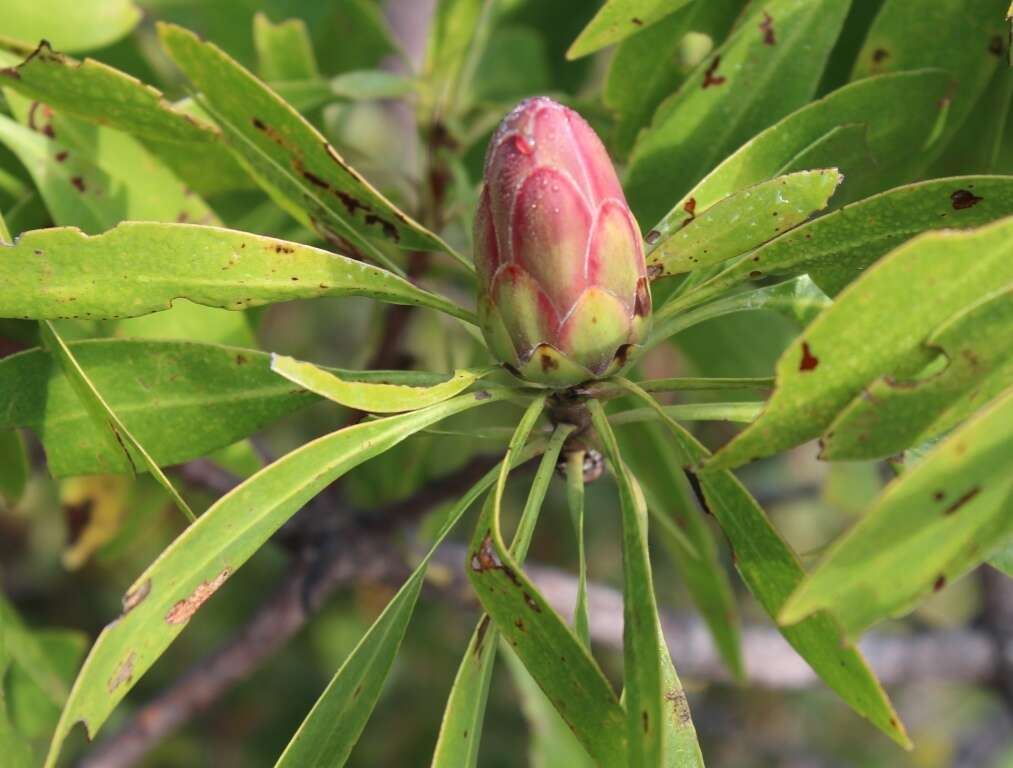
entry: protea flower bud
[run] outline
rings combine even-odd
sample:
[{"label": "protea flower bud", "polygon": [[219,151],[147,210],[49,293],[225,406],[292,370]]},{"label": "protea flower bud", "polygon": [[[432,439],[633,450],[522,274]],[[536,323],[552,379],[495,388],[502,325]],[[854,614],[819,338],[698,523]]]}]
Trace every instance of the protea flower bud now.
[{"label": "protea flower bud", "polygon": [[493,353],[529,380],[562,387],[609,375],[625,366],[648,329],[651,301],[640,234],[606,150],[590,126],[575,112],[545,97],[523,101],[505,118],[490,143],[486,159],[483,188],[475,220],[475,259],[479,282],[479,313],[485,338]]}]

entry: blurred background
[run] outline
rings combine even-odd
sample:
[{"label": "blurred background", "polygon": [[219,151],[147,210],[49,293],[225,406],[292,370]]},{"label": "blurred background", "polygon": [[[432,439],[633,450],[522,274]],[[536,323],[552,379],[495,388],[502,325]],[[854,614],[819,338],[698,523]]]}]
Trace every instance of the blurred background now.
[{"label": "blurred background", "polygon": [[[904,754],[806,673],[735,579],[752,679],[746,687],[729,683],[665,547],[654,551],[655,580],[676,666],[680,669],[708,765],[752,768],[838,766],[1013,766],[1013,692],[1000,686],[1004,642],[982,607],[1009,588],[988,574],[976,573],[943,589],[908,618],[878,626],[865,642],[873,665],[883,677],[916,746]],[[190,27],[269,80],[254,26],[301,18],[309,35],[318,72],[313,87],[278,86],[355,166],[414,212],[425,149],[415,133],[413,109],[401,100],[375,98],[386,86],[397,96],[422,61],[433,0],[139,0],[144,17],[128,36],[86,53],[158,87],[174,100],[188,97],[182,78],[159,48],[153,24],[162,19]],[[16,504],[0,488],[0,573],[5,594],[69,681],[101,627],[119,612],[122,592],[180,531],[180,516],[160,487],[147,476],[51,479],[39,442],[26,431],[31,472]],[[270,766],[346,655],[386,604],[444,510],[447,500],[435,499],[382,539],[385,545],[354,554],[321,608],[287,644],[141,759],[141,766]],[[445,205],[447,236],[465,249],[486,140],[502,115],[522,97],[547,93],[575,106],[607,136],[611,126],[600,96],[611,52],[569,62],[563,54],[598,7],[594,2],[498,1],[487,46],[476,66],[470,108],[452,129],[451,193]],[[449,688],[479,611],[456,576],[463,552],[451,549],[435,567],[383,696],[348,764],[356,766],[428,765]],[[373,359],[380,326],[377,306],[363,299],[320,299],[246,312],[237,324],[182,306],[171,321],[146,318],[117,323],[109,332],[122,336],[171,336],[251,346],[343,368],[363,367]],[[812,444],[739,473],[808,566],[825,544],[854,521],[893,473],[887,463],[822,464]],[[441,426],[449,435],[420,435],[351,474],[331,497],[365,515],[415,497],[419,489],[503,448],[502,419],[494,410]],[[116,711],[102,733],[110,735],[188,670],[242,629],[291,569],[292,550],[282,541],[265,546],[217,595]],[[766,376],[800,327],[782,315],[760,311],[725,317],[696,326],[651,353],[640,365],[647,376]],[[253,443],[174,473],[196,509],[214,502],[229,479],[347,422],[348,412],[320,402],[265,429]],[[610,601],[621,582],[615,488],[607,476],[587,487],[587,527],[590,577],[602,590],[593,594],[596,652],[613,681],[620,680],[622,659],[614,638],[622,619]],[[502,659],[495,669],[479,765],[497,768],[530,765],[526,736],[536,734],[539,709]],[[415,313],[393,366],[445,371],[470,362],[458,327],[426,313]],[[529,560],[550,581],[575,572],[576,553],[561,480],[551,489]],[[318,242],[257,191],[225,191],[207,200],[226,225],[304,242]],[[0,206],[13,233],[52,225],[50,214],[16,155],[0,145]],[[59,714],[28,677],[14,669],[3,682],[10,718],[42,750]],[[844,83],[881,0],[856,0],[820,86],[820,95]],[[930,175],[983,170],[970,120],[967,141],[955,141]],[[675,49],[669,90],[712,48],[714,41],[699,34]],[[34,345],[31,326],[0,322],[0,357]],[[983,119],[1008,106],[999,74],[975,112]],[[733,428],[718,422],[696,430],[711,447],[727,441]],[[526,492],[523,470],[510,483],[507,511],[516,516]],[[996,173],[1013,172],[1013,134],[1008,123]],[[78,728],[67,751],[81,758],[86,742]],[[565,744],[546,766],[569,765]],[[102,333],[103,328],[80,324],[80,338]],[[678,402],[704,401],[707,396],[686,394]],[[402,77],[380,82],[376,70]],[[462,286],[456,299],[471,301]],[[468,519],[455,536],[467,536]]]}]

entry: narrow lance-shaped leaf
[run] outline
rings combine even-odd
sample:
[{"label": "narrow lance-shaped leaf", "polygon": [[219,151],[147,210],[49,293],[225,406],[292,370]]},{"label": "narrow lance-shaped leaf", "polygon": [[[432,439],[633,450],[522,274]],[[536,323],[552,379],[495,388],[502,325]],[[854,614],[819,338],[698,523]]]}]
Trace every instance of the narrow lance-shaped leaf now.
[{"label": "narrow lance-shaped leaf", "polygon": [[[449,533],[478,497],[495,483],[501,468],[495,467],[466,492],[450,509],[429,550],[398,592],[370,627],[342,665],[292,738],[277,762],[277,767],[316,765],[340,766],[345,763],[377,702],[414,610],[431,558]],[[517,463],[527,461],[542,448],[536,444],[514,457]]]},{"label": "narrow lance-shaped leaf", "polygon": [[914,235],[930,230],[973,228],[1013,214],[1013,176],[970,176],[932,180],[890,190],[833,212],[791,231],[728,266],[723,272],[674,301],[672,311],[683,305],[719,295],[750,277],[807,273],[827,293],[834,295],[860,276],[870,264]]},{"label": "narrow lance-shaped leaf", "polygon": [[528,751],[530,768],[555,768],[560,765],[569,768],[593,768],[594,764],[522,663],[505,642],[501,641],[500,650],[510,672],[520,700],[520,707],[528,724],[530,737]]},{"label": "narrow lance-shaped leaf", "polygon": [[673,199],[679,198],[733,150],[787,114],[807,103],[817,88],[821,72],[849,8],[851,0],[773,0],[757,6],[754,15],[738,27],[723,45],[706,58],[671,97],[660,106],[649,128],[642,132],[635,146],[627,173],[626,194],[639,222],[656,222],[670,209]]},{"label": "narrow lance-shaped leaf", "polygon": [[253,35],[258,61],[260,77],[267,81],[288,81],[311,80],[320,76],[312,44],[305,21],[300,18],[291,18],[274,25],[264,12],[258,11],[253,17]]},{"label": "narrow lance-shaped leaf", "polygon": [[118,444],[122,455],[131,471],[136,471],[135,454],[146,468],[166,491],[183,514],[192,523],[196,518],[189,506],[145,449],[132,435],[95,386],[51,322],[45,321],[40,324],[41,339],[55,358],[94,422],[104,433],[113,451]]},{"label": "narrow lance-shaped leaf", "polygon": [[[687,468],[687,475],[704,509],[714,515],[727,537],[735,557],[736,567],[750,591],[768,614],[775,620],[788,598],[805,576],[796,555],[771,524],[760,506],[733,474],[725,470],[693,474]],[[795,626],[779,628],[784,637],[822,679],[852,708],[905,748],[910,748],[911,743],[889,699],[861,654],[850,642],[828,614],[820,613]],[[709,455],[709,451],[673,419],[663,417],[675,440],[674,444],[684,468],[695,466]],[[624,382],[628,390],[663,415],[656,401],[631,382]]]},{"label": "narrow lance-shaped leaf", "polygon": [[[937,0],[924,6],[903,0],[885,0],[869,30],[861,50],[856,57],[852,77],[856,80],[876,74],[927,67],[939,67],[949,72],[954,84],[948,92],[942,106],[945,113],[945,123],[937,140],[930,147],[914,156],[910,165],[909,176],[914,179],[945,149],[964,122],[1001,62],[1003,28],[1002,15],[1006,0],[977,0],[972,11],[964,0]],[[998,51],[994,45],[998,37]]]},{"label": "narrow lance-shaped leaf", "polygon": [[662,655],[666,652],[660,632],[648,551],[646,506],[623,462],[615,436],[599,401],[593,399],[588,405],[592,421],[617,481],[622,519],[624,702],[626,713],[627,759],[629,767],[651,768],[661,765],[664,753]]},{"label": "narrow lance-shaped leaf", "polygon": [[830,610],[852,636],[880,620],[908,612],[920,600],[962,576],[1008,542],[1013,530],[1013,435],[1013,387],[1008,390],[934,448],[921,462],[892,481],[868,513],[833,546],[780,610],[780,621],[790,624],[815,611]]},{"label": "narrow lance-shaped leaf", "polygon": [[601,670],[573,632],[545,600],[511,555],[503,540],[494,504],[489,504],[483,511],[469,550],[468,574],[483,606],[504,638],[508,642],[592,758],[599,764],[621,768],[626,765],[625,715],[616,695]]},{"label": "narrow lance-shaped leaf", "polygon": [[9,505],[14,505],[20,500],[26,486],[29,474],[29,466],[27,450],[20,432],[15,429],[6,429],[0,428],[0,502],[5,502]]},{"label": "narrow lance-shaped leaf", "polygon": [[662,101],[671,94],[706,54],[725,38],[746,2],[742,0],[707,0],[707,2],[692,2],[622,41],[612,56],[602,94],[603,103],[616,115],[610,145],[621,158],[627,155],[641,130],[650,123],[651,117]]},{"label": "narrow lance-shaped leaf", "polygon": [[446,381],[430,386],[414,386],[346,380],[312,364],[273,354],[271,358],[271,370],[307,390],[347,407],[371,413],[393,413],[417,410],[447,400],[463,391],[487,374],[492,372],[494,368],[461,369],[457,371]]},{"label": "narrow lance-shaped leaf", "polygon": [[167,51],[202,93],[202,102],[220,124],[237,153],[267,186],[267,191],[287,202],[285,208],[324,235],[346,237],[368,249],[374,256],[383,253],[369,242],[379,240],[399,247],[454,252],[441,239],[402,212],[347,163],[332,145],[305,119],[218,47],[201,41],[195,34],[179,27],[164,24],[159,27],[160,38]]},{"label": "narrow lance-shaped leaf", "polygon": [[[479,748],[499,634],[496,624],[492,624],[488,615],[483,614],[473,632],[460,664],[450,691],[432,761],[433,768],[474,768],[478,763]],[[537,470],[514,539],[512,550],[521,562],[526,555],[539,513],[562,446],[572,429],[568,427],[556,428]],[[518,455],[544,408],[544,397],[532,402],[511,436],[507,458]],[[487,498],[483,514],[492,507],[501,503],[508,465],[506,460],[500,466],[496,487]]]},{"label": "narrow lance-shaped leaf", "polygon": [[946,359],[946,368],[924,378],[902,380],[891,377],[881,377],[868,385],[835,419],[821,437],[821,458],[832,461],[887,457],[924,443],[950,429],[998,394],[1013,381],[1013,357],[1010,353],[1010,341],[1013,337],[1013,287],[989,296],[951,319],[923,343],[927,349],[939,351]]},{"label": "narrow lance-shaped leaf", "polygon": [[661,20],[694,0],[608,0],[582,31],[567,52],[567,59],[576,59],[618,42]]},{"label": "narrow lance-shaped leaf", "polygon": [[1013,217],[973,231],[928,233],[898,248],[871,268],[837,298],[784,353],[777,364],[777,387],[759,419],[718,452],[708,465],[715,469],[738,466],[752,459],[773,454],[819,435],[845,406],[870,382],[880,375],[912,375],[932,359],[922,343],[947,318],[991,292],[995,286],[1013,282]]},{"label": "narrow lance-shaped leaf", "polygon": [[[432,95],[422,103],[423,121],[428,124],[451,117],[470,102],[471,79],[479,59],[487,44],[495,3],[490,0],[437,0],[433,12],[425,58],[424,70]],[[435,124],[429,127],[435,131]]]},{"label": "narrow lance-shaped leaf", "polygon": [[357,424],[312,441],[266,467],[216,502],[199,520],[180,535],[137,580],[124,597],[124,613],[102,631],[80,671],[55,732],[46,765],[54,766],[65,737],[75,723],[83,721],[93,737],[116,705],[184,628],[192,616],[257,549],[297,510],[329,484],[354,467],[396,445],[407,437],[449,416],[505,397],[503,390],[490,390],[484,399],[470,393],[425,410]]},{"label": "narrow lance-shaped leaf", "polygon": [[[825,208],[843,177],[835,169],[804,171],[775,178],[731,195],[708,208],[703,214],[685,221],[683,227],[659,244],[647,257],[648,274],[655,279],[711,266],[751,250],[800,224],[813,214]],[[654,233],[648,233],[647,242],[654,242]]]},{"label": "narrow lance-shaped leaf", "polygon": [[[653,229],[657,234],[650,237],[655,247],[692,217],[688,210],[698,216],[720,200],[736,192],[774,177],[841,126],[863,126],[865,143],[875,165],[878,189],[891,186],[887,172],[919,150],[928,138],[939,109],[939,103],[949,87],[950,77],[944,70],[917,70],[873,77],[839,88],[821,99],[808,103],[748,140],[721,162],[678,201]],[[846,164],[842,193],[851,196],[857,193],[854,174]],[[881,109],[883,104],[895,105],[893,109]]]},{"label": "narrow lance-shaped leaf", "polygon": [[678,297],[665,304],[656,314],[654,328],[644,347],[648,348],[706,320],[733,313],[763,309],[775,311],[805,326],[832,303],[823,291],[805,274],[785,282],[725,296],[687,310],[685,306],[692,303],[697,294],[687,293],[685,299]]},{"label": "narrow lance-shaped leaf", "polygon": [[183,112],[167,102],[160,91],[106,64],[90,59],[80,62],[56,52],[43,42],[35,52],[20,64],[0,70],[0,81],[4,86],[30,99],[44,103],[58,112],[130,134],[170,166],[185,181],[202,195],[251,186],[251,179],[224,148],[220,131],[204,120]]},{"label": "narrow lance-shaped leaf", "polygon": [[[99,339],[67,343],[71,351],[108,404],[160,466],[179,464],[247,438],[265,425],[318,401],[316,395],[294,386],[270,370],[268,354],[256,350],[183,341],[120,339]],[[95,426],[72,386],[45,350],[35,348],[0,359],[0,429],[31,428],[44,443],[49,471],[55,475],[106,474],[125,470],[120,446],[107,446],[104,427]],[[440,383],[446,376],[407,371],[354,371],[329,369],[344,380],[424,387]]]},{"label": "narrow lance-shaped leaf", "polygon": [[34,3],[15,0],[5,9],[3,35],[32,45],[44,37],[52,41],[57,47],[71,51],[103,48],[129,34],[142,18],[142,10],[131,0],[51,0],[45,3]]},{"label": "narrow lance-shaped leaf", "polygon": [[0,246],[0,316],[36,319],[73,318],[90,319],[132,317],[169,308],[174,300],[182,297],[199,304],[230,309],[243,309],[268,303],[325,296],[361,295],[384,301],[430,307],[472,323],[472,313],[385,270],[314,247],[227,229],[184,224],[126,222],[103,234],[90,237],[71,227],[25,232],[13,246]]},{"label": "narrow lance-shaped leaf", "polygon": [[578,583],[577,598],[574,613],[574,628],[578,637],[585,646],[590,648],[590,638],[587,593],[587,568],[585,548],[584,521],[584,472],[585,452],[574,450],[567,455],[566,460],[567,501],[578,547]]},{"label": "narrow lance-shaped leaf", "polygon": [[[735,401],[734,402],[692,403],[663,406],[664,413],[669,417],[689,421],[725,421],[741,423],[753,423],[763,410],[764,402]],[[635,408],[615,414],[608,419],[613,426],[649,421],[656,421],[659,417],[657,412],[650,408]]]},{"label": "narrow lance-shaped leaf", "polygon": [[714,536],[693,503],[691,488],[685,479],[674,448],[658,424],[621,427],[617,432],[622,457],[642,486],[651,516],[652,533],[671,554],[671,561],[708,626],[722,659],[737,679],[745,680],[745,673],[741,647],[740,623],[735,598],[724,567],[719,558]]}]

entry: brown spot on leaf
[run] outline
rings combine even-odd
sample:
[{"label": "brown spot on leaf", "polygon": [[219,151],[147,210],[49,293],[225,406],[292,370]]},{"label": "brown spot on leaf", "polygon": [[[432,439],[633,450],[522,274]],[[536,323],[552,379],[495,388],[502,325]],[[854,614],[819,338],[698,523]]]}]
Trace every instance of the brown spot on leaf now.
[{"label": "brown spot on leaf", "polygon": [[952,206],[954,210],[963,210],[973,207],[984,198],[974,195],[970,190],[964,189],[958,189],[952,193],[950,197]]},{"label": "brown spot on leaf", "polygon": [[651,312],[651,297],[647,279],[642,277],[638,279],[636,286],[635,297],[634,312],[635,316],[641,317],[645,317]]},{"label": "brown spot on leaf", "polygon": [[20,73],[17,69],[13,67],[0,69],[0,75],[1,75],[15,79],[21,79]]},{"label": "brown spot on leaf", "polygon": [[947,516],[955,513],[964,505],[980,493],[981,489],[980,486],[974,486],[957,499],[944,510],[943,514]]},{"label": "brown spot on leaf", "polygon": [[945,493],[941,490],[936,490],[932,496],[933,500],[938,502],[943,500],[945,497]]},{"label": "brown spot on leaf", "polygon": [[178,601],[165,616],[165,620],[168,624],[177,625],[187,623],[196,612],[224,583],[231,574],[231,568],[227,567],[211,580],[203,582],[196,587],[189,597]]},{"label": "brown spot on leaf", "polygon": [[301,171],[302,176],[315,186],[325,189],[330,189],[330,184],[315,174],[305,169]]},{"label": "brown spot on leaf", "polygon": [[540,355],[540,362],[542,371],[546,372],[550,370],[554,370],[559,367],[559,363],[552,355],[544,351]]},{"label": "brown spot on leaf", "polygon": [[514,622],[515,627],[522,632],[526,632],[526,626],[522,618],[518,617]]},{"label": "brown spot on leaf", "polygon": [[285,245],[281,243],[277,243],[273,245],[273,249],[276,253],[280,253],[291,254],[295,252],[295,248],[291,246]]},{"label": "brown spot on leaf", "polygon": [[68,151],[64,150],[61,150],[54,155],[55,160],[61,163],[65,161],[69,155]]},{"label": "brown spot on leaf", "polygon": [[754,270],[749,273],[750,277],[755,279],[763,276],[762,272],[758,270]]},{"label": "brown spot on leaf", "polygon": [[400,241],[400,236],[396,227],[389,221],[373,213],[368,213],[365,217],[365,222],[367,225],[380,224],[383,231],[384,236],[396,243]]},{"label": "brown spot on leaf", "polygon": [[874,50],[872,56],[873,62],[879,64],[888,59],[890,55],[889,51],[883,48],[878,48]]},{"label": "brown spot on leaf", "polygon": [[83,178],[79,176],[75,176],[70,179],[73,186],[79,191],[83,193],[86,189],[86,184]]},{"label": "brown spot on leaf", "polygon": [[478,550],[472,555],[471,562],[471,567],[473,571],[481,573],[493,569],[497,569],[502,567],[502,563],[498,558],[493,547],[490,530],[486,534]]},{"label": "brown spot on leaf", "polygon": [[643,22],[640,18],[636,17],[631,17],[631,21],[634,25],[639,27],[643,26]]},{"label": "brown spot on leaf", "polygon": [[538,604],[528,592],[524,590],[523,596],[526,603],[529,607],[537,613],[541,613],[542,611],[541,607]]},{"label": "brown spot on leaf", "polygon": [[696,216],[695,212],[696,206],[696,202],[695,197],[691,197],[684,203],[683,208],[684,212],[688,215],[688,219],[684,220],[681,226],[684,227],[694,220]]},{"label": "brown spot on leaf", "polygon": [[759,25],[759,28],[763,34],[763,43],[770,46],[776,45],[775,31],[773,25],[773,19],[765,10],[763,13],[763,19]]},{"label": "brown spot on leaf", "polygon": [[642,714],[642,719],[643,729],[645,733],[649,732],[649,716],[647,711],[643,709]]},{"label": "brown spot on leaf", "polygon": [[813,355],[807,342],[802,342],[802,356],[799,367],[799,370],[803,372],[810,371],[816,369],[819,363],[819,358]]},{"label": "brown spot on leaf", "polygon": [[475,400],[480,401],[487,400],[491,398],[491,393],[486,390],[480,390],[474,393]]},{"label": "brown spot on leaf", "polygon": [[946,584],[946,579],[945,575],[941,574],[936,578],[933,584],[933,592],[939,592],[944,588]]},{"label": "brown spot on leaf", "polygon": [[645,236],[645,240],[648,245],[653,245],[658,242],[661,236],[660,231],[651,229]]},{"label": "brown spot on leaf", "polygon": [[131,682],[134,671],[134,661],[136,653],[132,650],[119,665],[114,673],[107,682],[107,689],[110,694],[122,684]]},{"label": "brown spot on leaf", "polygon": [[691,721],[691,715],[686,695],[682,689],[676,689],[666,692],[665,698],[672,706],[676,718],[680,725],[687,726]]},{"label": "brown spot on leaf", "polygon": [[482,617],[476,631],[476,640],[474,650],[473,652],[475,656],[480,656],[483,644],[490,622],[490,616],[487,614]]},{"label": "brown spot on leaf", "polygon": [[132,590],[125,595],[122,600],[123,610],[123,614],[128,613],[136,607],[150,594],[152,583],[150,577],[140,584],[137,588]]},{"label": "brown spot on leaf", "polygon": [[998,57],[1002,55],[1004,46],[1000,35],[996,34],[991,38],[988,49],[990,53]]},{"label": "brown spot on leaf", "polygon": [[349,215],[354,215],[355,211],[359,209],[366,211],[372,210],[369,207],[352,195],[342,191],[336,190],[335,193],[346,209]]},{"label": "brown spot on leaf", "polygon": [[716,71],[720,64],[721,55],[716,55],[707,69],[704,74],[704,79],[701,87],[705,89],[711,86],[716,86],[726,83],[726,78],[723,76],[716,75]]},{"label": "brown spot on leaf", "polygon": [[241,354],[236,354],[235,358],[235,362],[238,367],[244,365],[248,362],[248,358],[245,355]]}]

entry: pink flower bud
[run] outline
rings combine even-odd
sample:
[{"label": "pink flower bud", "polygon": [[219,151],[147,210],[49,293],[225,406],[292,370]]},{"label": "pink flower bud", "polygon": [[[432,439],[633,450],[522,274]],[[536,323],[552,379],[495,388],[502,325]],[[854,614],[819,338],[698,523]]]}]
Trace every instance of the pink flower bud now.
[{"label": "pink flower bud", "polygon": [[576,112],[545,97],[523,101],[505,118],[490,143],[485,164],[484,183],[475,221],[475,259],[479,282],[479,312],[484,335],[492,352],[528,380],[564,387],[609,375],[624,367],[646,333],[650,317],[651,301],[640,234],[606,150],[595,133]]}]

